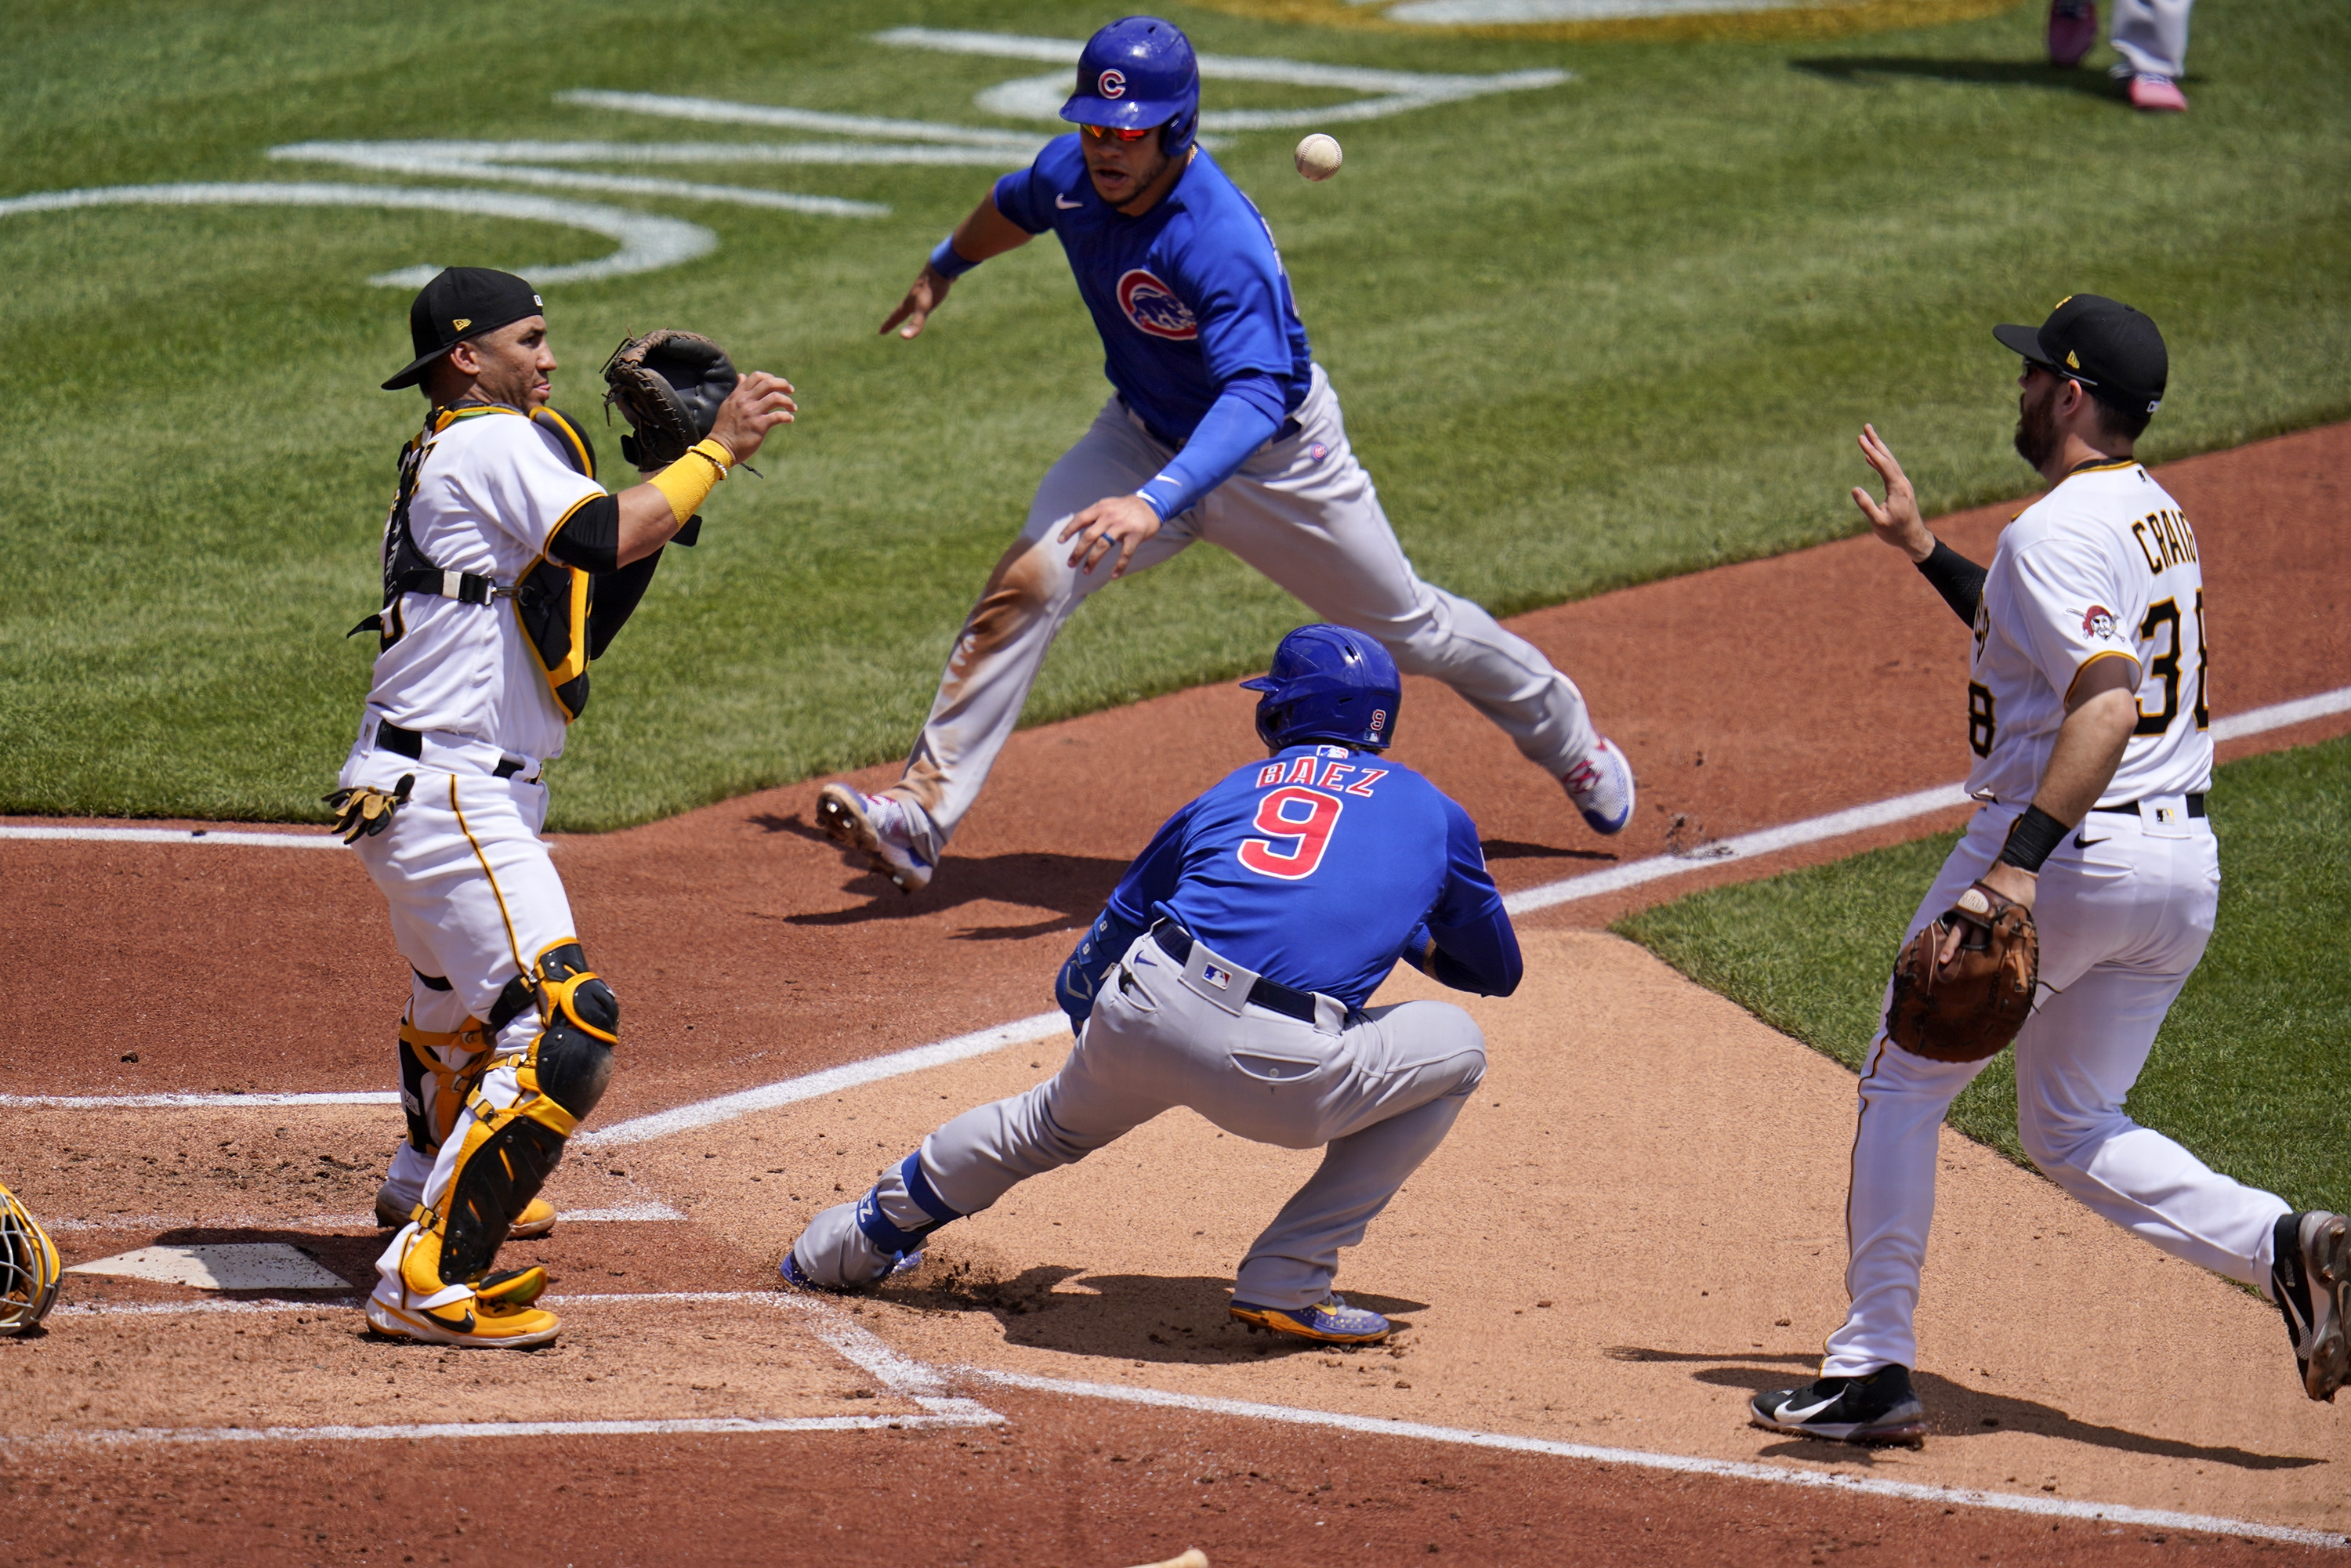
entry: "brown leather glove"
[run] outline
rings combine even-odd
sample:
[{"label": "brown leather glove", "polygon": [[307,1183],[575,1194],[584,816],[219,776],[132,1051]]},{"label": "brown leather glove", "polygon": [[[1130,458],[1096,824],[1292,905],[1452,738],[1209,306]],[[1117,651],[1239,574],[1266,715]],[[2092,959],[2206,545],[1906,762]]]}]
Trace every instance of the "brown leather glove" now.
[{"label": "brown leather glove", "polygon": [[625,339],[608,360],[601,371],[608,384],[607,405],[619,407],[632,431],[621,438],[624,459],[643,472],[654,472],[681,458],[691,446],[712,433],[719,408],[740,379],[720,345],[701,335],[669,329]]},{"label": "brown leather glove", "polygon": [[[1954,906],[1917,934],[1896,959],[1886,1026],[1889,1039],[1908,1052],[1932,1060],[1960,1062],[1988,1059],[2011,1043],[2030,1012],[2038,981],[2038,936],[2030,911],[1979,882],[1965,890]],[[1962,932],[1960,945],[1949,965],[1938,966],[1937,957],[1954,926]]]}]

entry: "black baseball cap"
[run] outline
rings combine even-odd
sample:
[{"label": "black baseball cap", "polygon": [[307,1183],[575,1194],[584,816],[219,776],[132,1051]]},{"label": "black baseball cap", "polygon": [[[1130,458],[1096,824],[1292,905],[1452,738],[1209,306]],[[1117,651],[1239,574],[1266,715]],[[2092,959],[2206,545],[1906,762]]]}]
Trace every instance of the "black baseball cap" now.
[{"label": "black baseball cap", "polygon": [[381,385],[384,391],[397,391],[418,383],[430,363],[449,351],[457,342],[488,333],[542,312],[542,299],[526,280],[509,273],[481,267],[447,267],[427,283],[412,304],[409,318],[415,360]]},{"label": "black baseball cap", "polygon": [[2039,329],[2004,324],[1994,327],[1994,337],[2005,347],[2057,375],[2076,380],[2100,400],[2127,413],[2152,415],[2160,405],[2168,381],[2168,352],[2152,319],[2126,305],[2093,294],[2076,294],[2061,300]]}]

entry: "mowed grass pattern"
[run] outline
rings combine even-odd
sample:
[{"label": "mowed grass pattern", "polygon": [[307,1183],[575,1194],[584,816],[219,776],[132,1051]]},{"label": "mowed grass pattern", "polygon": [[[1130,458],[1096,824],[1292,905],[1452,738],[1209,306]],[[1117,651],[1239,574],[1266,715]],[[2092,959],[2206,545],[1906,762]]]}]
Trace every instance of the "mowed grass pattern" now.
[{"label": "mowed grass pattern", "polygon": [[[2351,926],[2351,738],[2233,762],[2218,770],[2208,805],[2221,851],[2222,889],[2215,936],[2165,1023],[2126,1108],[2134,1118],[2177,1139],[2214,1167],[2302,1207],[2351,1211],[2351,1094],[2346,1094],[2346,1019],[2351,1019],[2351,972],[2340,960],[2341,933]],[[1711,890],[1629,917],[1616,928],[1771,1024],[1858,1071],[1878,1023],[1882,991],[1901,934],[1957,836],[1948,834],[1759,882]],[[2013,1052],[2004,1051],[1954,1103],[1949,1121],[1961,1132],[2027,1165],[2016,1134]]]},{"label": "mowed grass pattern", "polygon": [[[2140,303],[2171,338],[2174,389],[2146,450],[2159,460],[2351,413],[2351,221],[2342,198],[2351,110],[2339,78],[2351,18],[2336,0],[2203,0],[2188,117],[2134,116],[2098,74],[2041,68],[2037,4],[1974,24],[1820,43],[1577,46],[1348,34],[1174,7],[1204,50],[1427,70],[1573,69],[1573,84],[1344,126],[1344,173],[1310,187],[1288,166],[1295,131],[1245,133],[1220,155],[1275,226],[1309,326],[1399,533],[1426,574],[1505,613],[1852,532],[1853,429],[1876,419],[1938,509],[2021,493],[2031,478],[2007,449],[2012,367],[1986,331],[2087,287]],[[255,208],[105,209],[0,218],[0,335],[12,462],[0,466],[0,810],[312,819],[356,725],[370,644],[340,634],[373,607],[381,512],[419,400],[374,390],[407,357],[403,291],[362,279],[419,260],[523,267],[601,256],[609,241],[547,225],[441,214]],[[671,555],[636,621],[596,671],[596,699],[555,774],[555,826],[605,829],[904,751],[963,614],[1043,472],[1102,402],[1099,346],[1051,241],[981,268],[914,345],[873,335],[925,251],[987,186],[982,169],[680,166],[659,173],[887,202],[888,218],[830,219],[664,197],[587,197],[690,218],[719,235],[716,255],[661,273],[549,288],[561,407],[593,415],[595,364],[627,327],[701,329],[801,386],[803,422],[708,507],[706,544]],[[554,11],[421,3],[375,10],[261,4],[18,6],[10,27],[16,110],[0,122],[5,194],[193,179],[442,183],[266,160],[271,145],[329,137],[799,141],[801,134],[621,116],[552,101],[584,86],[1000,126],[971,97],[1035,64],[883,47],[872,35],[905,23],[1081,37],[1112,12],[1064,3],[693,3],[662,13],[588,0]],[[1027,716],[1041,721],[1255,669],[1302,608],[1218,552],[1202,548],[1096,599],[1048,662]],[[1331,101],[1329,92],[1210,84],[1210,106]]]}]

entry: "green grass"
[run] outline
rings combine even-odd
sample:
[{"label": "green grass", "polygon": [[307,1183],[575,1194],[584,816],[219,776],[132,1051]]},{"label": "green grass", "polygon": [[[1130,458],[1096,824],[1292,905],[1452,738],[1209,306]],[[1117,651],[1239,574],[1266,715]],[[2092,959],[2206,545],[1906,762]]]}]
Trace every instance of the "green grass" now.
[{"label": "green grass", "polygon": [[[2224,878],[2215,937],[2168,1019],[2127,1107],[2134,1118],[2177,1139],[2216,1168],[2304,1207],[2351,1209],[2351,1096],[2346,1096],[2346,1019],[2351,1019],[2351,972],[2339,961],[2342,931],[2351,927],[2351,737],[2231,763],[2219,769],[2209,803],[2220,843]],[[1900,934],[1957,836],[1949,834],[1760,882],[1707,891],[1627,918],[1616,928],[1770,1024],[1857,1070],[1876,1025],[1880,995]],[[2016,1137],[2013,1052],[2003,1052],[1953,1104],[1950,1124],[2021,1164],[2028,1163]]]},{"label": "green grass", "polygon": [[[2134,116],[2096,75],[2038,68],[2041,6],[1942,28],[1799,44],[1576,45],[1394,37],[1175,9],[1205,50],[1458,72],[1564,65],[1574,84],[1345,127],[1346,172],[1311,187],[1288,170],[1291,131],[1244,134],[1221,156],[1276,225],[1309,326],[1400,534],[1426,575],[1507,612],[1852,532],[1853,429],[1875,418],[1938,509],[2020,493],[2031,477],[2007,450],[2011,368],[1986,330],[2086,287],[2138,302],[2167,328],[2174,389],[2146,450],[2158,460],[2346,415],[2351,345],[2351,99],[2338,90],[2351,18],[2337,0],[2204,0],[2188,117]],[[312,819],[357,720],[368,647],[340,635],[370,609],[381,508],[418,402],[373,390],[405,357],[404,296],[361,279],[424,259],[516,266],[598,256],[606,241],[540,224],[375,212],[127,208],[0,218],[0,416],[13,455],[0,469],[0,810]],[[1046,468],[1104,397],[1096,344],[1055,246],[1040,243],[971,277],[917,345],[872,335],[924,252],[986,188],[978,169],[798,167],[667,172],[887,202],[892,216],[853,222],[660,198],[591,197],[699,221],[721,236],[716,256],[653,275],[549,288],[561,405],[587,413],[597,357],[630,324],[693,326],[801,385],[805,417],[767,464],[712,502],[707,544],[668,561],[558,768],[557,826],[606,828],[904,751],[962,614]],[[0,195],[126,183],[290,179],[438,183],[266,160],[269,145],[314,138],[468,137],[762,140],[795,134],[621,117],[551,102],[573,86],[663,91],[986,124],[970,95],[1034,65],[881,48],[869,36],[901,23],[1080,37],[1111,12],[1066,3],[692,0],[660,13],[595,0],[553,8],[395,5],[32,4],[11,12],[12,113],[0,121]],[[1044,670],[1028,713],[1040,721],[1257,668],[1300,608],[1225,556],[1203,548],[1090,604]],[[1311,102],[1311,94],[1211,87],[1210,102]]]}]

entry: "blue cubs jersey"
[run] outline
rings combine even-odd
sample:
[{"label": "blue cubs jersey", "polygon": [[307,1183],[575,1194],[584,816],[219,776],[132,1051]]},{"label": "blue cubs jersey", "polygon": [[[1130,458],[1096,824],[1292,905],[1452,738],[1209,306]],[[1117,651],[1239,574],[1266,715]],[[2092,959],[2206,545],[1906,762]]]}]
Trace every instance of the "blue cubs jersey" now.
[{"label": "blue cubs jersey", "polygon": [[1134,412],[1165,441],[1178,447],[1188,439],[1226,382],[1245,371],[1270,374],[1283,387],[1285,413],[1298,409],[1310,389],[1311,349],[1270,230],[1255,207],[1204,149],[1198,152],[1169,193],[1141,217],[1128,217],[1101,201],[1087,172],[1078,133],[1052,139],[1029,169],[1002,176],[994,189],[994,204],[1004,216],[1030,234],[1056,233],[1105,346],[1107,377]]},{"label": "blue cubs jersey", "polygon": [[1413,770],[1374,754],[1308,742],[1238,769],[1171,817],[1129,869],[1113,894],[1104,918],[1137,931],[1152,924],[1155,908],[1172,915],[1218,955],[1282,984],[1360,1007],[1390,972],[1411,939],[1431,940],[1453,963],[1437,977],[1458,988],[1504,995],[1516,988],[1521,964],[1514,933],[1484,863],[1475,824],[1461,807]]}]

